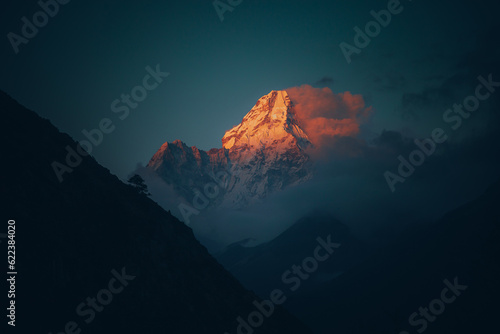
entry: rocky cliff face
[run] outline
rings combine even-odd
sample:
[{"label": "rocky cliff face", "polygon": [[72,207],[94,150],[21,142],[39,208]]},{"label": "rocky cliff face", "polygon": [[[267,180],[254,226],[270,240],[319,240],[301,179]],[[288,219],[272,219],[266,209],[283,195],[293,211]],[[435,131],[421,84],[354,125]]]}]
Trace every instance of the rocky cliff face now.
[{"label": "rocky cliff face", "polygon": [[286,91],[273,91],[258,100],[256,104],[238,125],[226,132],[222,139],[222,149],[212,149],[207,152],[186,145],[178,140],[163,145],[150,160],[148,167],[154,170],[161,178],[174,187],[180,195],[190,203],[194,196],[214,181],[223,186],[218,188],[219,193],[213,202],[215,206],[241,208],[264,198],[269,194],[303,182],[312,177],[309,155],[305,154],[305,149],[312,145],[296,118],[294,107]]}]

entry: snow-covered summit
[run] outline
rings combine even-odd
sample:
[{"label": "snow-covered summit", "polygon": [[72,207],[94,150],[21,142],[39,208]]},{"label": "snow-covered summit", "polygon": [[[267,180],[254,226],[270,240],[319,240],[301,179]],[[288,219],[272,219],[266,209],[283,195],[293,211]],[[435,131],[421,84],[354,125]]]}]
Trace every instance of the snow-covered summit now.
[{"label": "snow-covered summit", "polygon": [[211,203],[216,206],[240,208],[263,199],[269,194],[305,181],[311,178],[310,160],[304,149],[311,145],[306,133],[302,130],[296,116],[293,104],[286,91],[273,91],[260,98],[252,109],[246,114],[241,123],[225,133],[222,139],[222,148],[205,151],[187,145],[177,140],[170,144],[165,142],[148,163],[148,167],[153,170],[168,184],[178,191],[180,197],[189,203],[198,191],[214,180],[213,175],[223,171],[228,177],[227,185]]},{"label": "snow-covered summit", "polygon": [[254,107],[249,111],[240,124],[227,131],[222,139],[223,147],[229,149],[237,147],[251,150],[269,146],[273,146],[280,151],[286,150],[291,145],[296,144],[301,150],[311,144],[308,138],[297,122],[292,103],[286,91],[271,91],[270,93],[260,98]]}]

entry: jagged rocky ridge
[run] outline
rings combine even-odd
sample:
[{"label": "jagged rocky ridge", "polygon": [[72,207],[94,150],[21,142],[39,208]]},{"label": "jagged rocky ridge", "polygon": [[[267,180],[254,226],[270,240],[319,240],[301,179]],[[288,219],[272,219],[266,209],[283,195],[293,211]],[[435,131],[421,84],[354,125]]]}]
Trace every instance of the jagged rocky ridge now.
[{"label": "jagged rocky ridge", "polygon": [[258,100],[256,104],[238,125],[226,132],[222,139],[222,148],[215,148],[206,152],[195,147],[189,147],[179,140],[163,144],[146,166],[153,170],[168,184],[173,186],[180,196],[188,202],[191,202],[197,191],[202,191],[206,185],[223,179],[224,187],[219,187],[221,194],[211,203],[217,206],[227,208],[241,208],[260,200],[272,193],[303,182],[312,178],[311,161],[305,150],[312,145],[296,118],[294,106],[286,91],[273,91]]}]

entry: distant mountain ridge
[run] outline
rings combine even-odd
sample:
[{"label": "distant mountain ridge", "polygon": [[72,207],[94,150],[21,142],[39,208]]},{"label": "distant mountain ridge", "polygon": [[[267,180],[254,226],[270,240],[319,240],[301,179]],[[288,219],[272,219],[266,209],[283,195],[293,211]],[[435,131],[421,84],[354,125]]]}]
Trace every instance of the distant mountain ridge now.
[{"label": "distant mountain ridge", "polygon": [[[481,196],[449,212],[437,221],[412,225],[385,243],[366,243],[352,236],[346,226],[326,215],[311,215],[301,219],[275,239],[255,247],[246,247],[247,240],[232,244],[216,255],[217,259],[249,289],[264,296],[269,289],[284,286],[281,273],[292,264],[300,265],[304,256],[310,253],[316,236],[332,235],[332,240],[341,244],[330,259],[322,263],[296,291],[290,294],[285,307],[318,334],[343,333],[386,333],[407,334],[411,333],[450,334],[497,332],[500,291],[498,280],[500,269],[498,258],[500,251],[500,221],[497,207],[500,196],[500,179],[491,185]],[[454,297],[452,302],[442,302],[442,290]],[[453,290],[450,286],[460,286],[462,291]]]},{"label": "distant mountain ridge", "polygon": [[[318,236],[326,240],[330,235],[332,241],[341,245],[330,259],[322,264],[303,285],[309,287],[340,275],[360,261],[369,253],[367,246],[361,241],[354,237],[347,226],[343,224],[327,213],[315,212],[300,219],[275,238],[270,241],[254,247],[246,247],[246,240],[229,245],[226,249],[214,255],[222,265],[234,275],[244,286],[257,293],[264,296],[268,291],[277,286],[283,285],[282,275],[292,264],[299,264],[305,256],[310,254],[316,245]],[[301,290],[307,289],[301,286]]]},{"label": "distant mountain ridge", "polygon": [[305,150],[312,145],[307,135],[302,129],[297,119],[293,104],[286,91],[272,91],[257,101],[256,105],[245,116],[240,124],[227,131],[222,139],[222,148],[215,148],[206,152],[195,147],[189,147],[179,140],[163,144],[150,160],[147,166],[158,174],[167,184],[172,185],[182,198],[190,202],[195,194],[193,189],[201,189],[214,180],[214,175],[223,171],[228,174],[227,187],[221,188],[222,193],[213,204],[220,207],[241,208],[260,200],[275,192],[306,181],[312,177],[311,161]]},{"label": "distant mountain ridge", "polygon": [[[452,334],[497,332],[500,290],[498,283],[500,268],[498,257],[500,253],[500,222],[498,210],[498,200],[500,196],[500,180],[496,180],[481,196],[449,212],[436,222],[418,225],[408,228],[390,243],[371,250],[369,257],[344,273],[312,291],[301,290],[290,298],[286,308],[319,334],[340,333],[405,333]],[[436,311],[435,305],[440,303],[445,280],[467,286],[463,293],[458,292],[456,301]],[[431,310],[427,318],[423,309]]]}]

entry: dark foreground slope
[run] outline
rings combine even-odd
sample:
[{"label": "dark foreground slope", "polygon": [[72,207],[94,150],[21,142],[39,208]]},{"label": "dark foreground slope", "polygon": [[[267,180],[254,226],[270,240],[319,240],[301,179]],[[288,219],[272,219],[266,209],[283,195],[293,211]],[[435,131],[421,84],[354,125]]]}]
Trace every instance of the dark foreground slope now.
[{"label": "dark foreground slope", "polygon": [[[64,163],[67,145],[75,148],[75,142],[68,136],[60,133],[49,123],[0,92],[2,151],[1,195],[3,199],[1,232],[5,232],[8,218],[16,220],[16,324],[15,333],[212,333],[236,332],[238,316],[247,317],[254,309],[252,303],[256,297],[247,291],[210,256],[204,247],[195,240],[191,230],[152,201],[121,182],[88,156],[60,184],[51,166],[54,160]],[[276,310],[255,333],[309,333],[307,329],[283,310]],[[1,308],[5,310],[7,303],[5,279],[2,279]],[[7,257],[7,239],[1,239],[1,255]],[[122,274],[130,275],[121,282],[113,278]],[[96,306],[86,306],[97,296]],[[2,314],[2,328],[8,319]],[[2,266],[2,273],[7,271],[6,266]],[[110,295],[106,290],[115,290]]]}]

